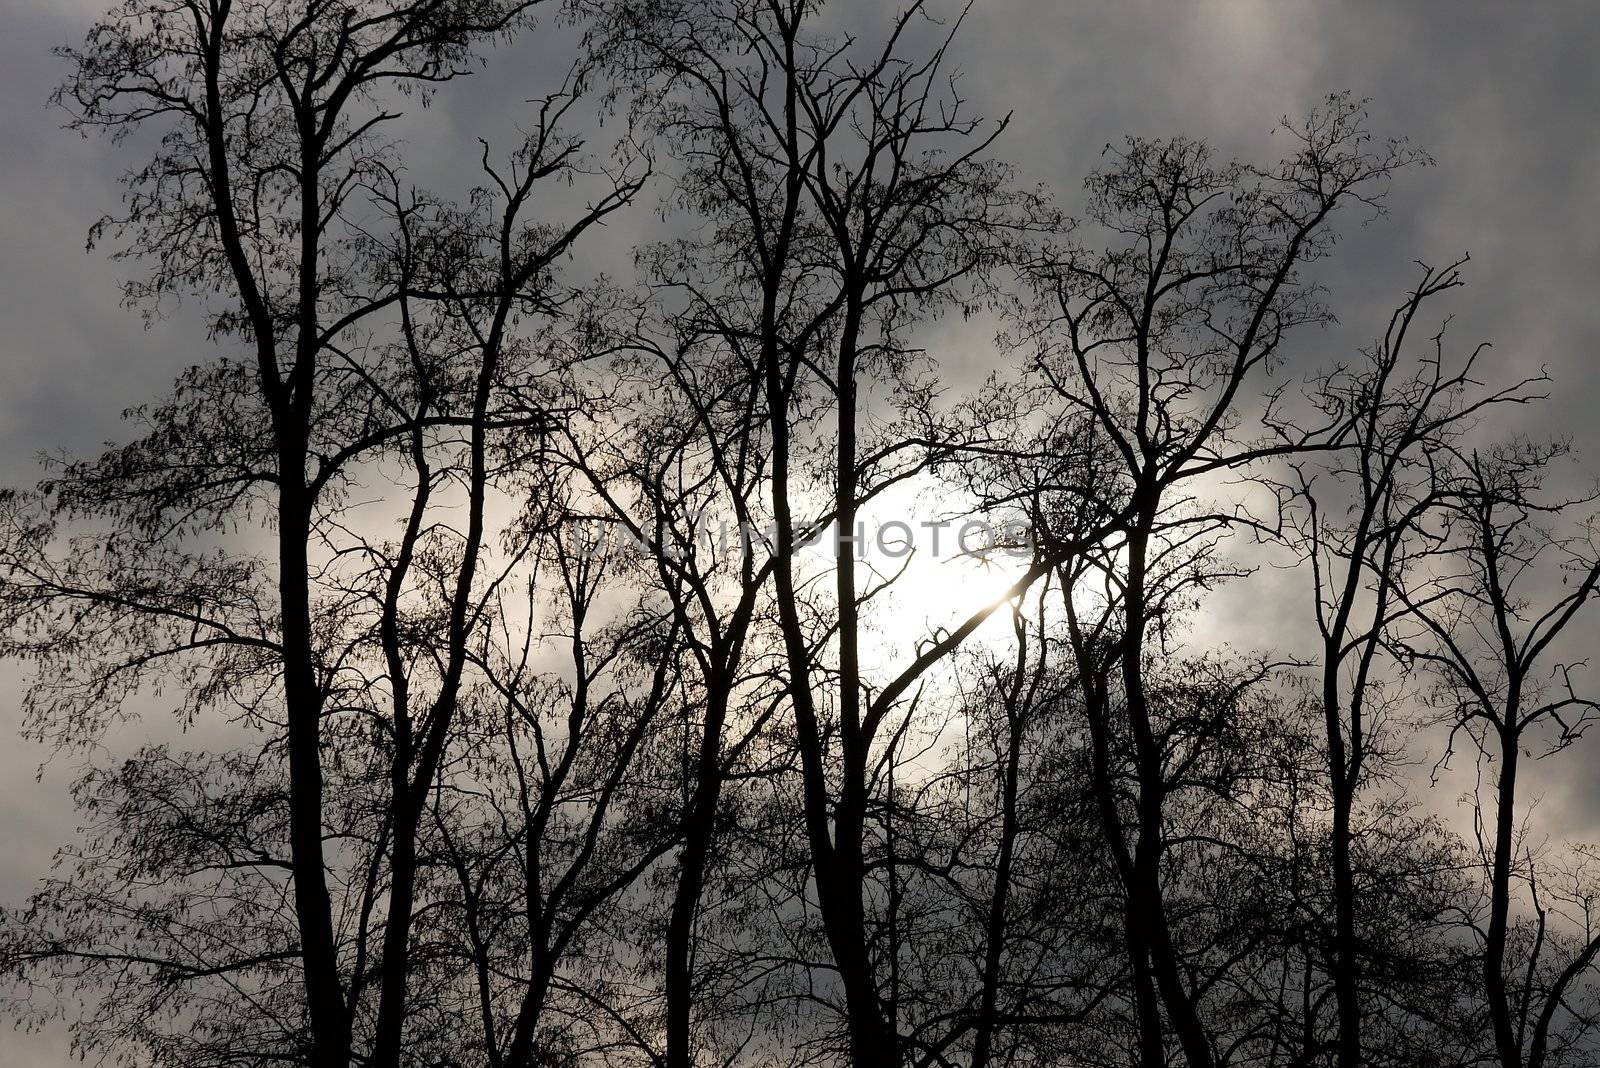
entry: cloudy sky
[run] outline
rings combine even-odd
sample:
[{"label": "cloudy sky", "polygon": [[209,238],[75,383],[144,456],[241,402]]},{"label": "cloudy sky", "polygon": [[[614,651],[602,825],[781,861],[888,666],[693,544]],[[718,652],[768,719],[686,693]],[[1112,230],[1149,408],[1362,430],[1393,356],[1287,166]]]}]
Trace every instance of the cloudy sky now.
[{"label": "cloudy sky", "polygon": [[[1413,276],[1413,260],[1441,263],[1470,251],[1469,288],[1452,303],[1458,341],[1489,340],[1509,373],[1547,367],[1559,386],[1528,429],[1573,435],[1591,470],[1600,470],[1600,423],[1591,407],[1600,379],[1593,343],[1600,334],[1600,64],[1600,5],[1584,2],[1310,2],[1306,0],[976,0],[957,52],[967,94],[987,114],[1015,113],[1001,149],[1030,179],[1055,185],[1070,208],[1104,144],[1128,133],[1205,136],[1226,153],[1275,159],[1271,130],[1280,115],[1300,113],[1333,89],[1370,97],[1377,130],[1408,136],[1435,158],[1438,166],[1406,175],[1393,189],[1390,217],[1350,234],[1326,274],[1343,324],[1309,342],[1325,352],[1364,343]],[[182,311],[149,329],[118,305],[117,280],[130,267],[83,249],[87,227],[118,203],[117,175],[136,160],[114,146],[65,132],[45,100],[63,70],[48,49],[80,38],[100,5],[92,0],[4,0],[0,45],[0,349],[0,484],[31,483],[41,450],[86,450],[119,434],[119,411],[158,396],[181,367],[206,355],[205,341]],[[452,87],[438,106],[408,126],[420,181],[446,180],[456,158],[475,156],[475,137],[507,129],[521,100],[553,89],[565,67],[564,40],[547,36],[504,51],[473,84]],[[44,751],[11,739],[16,725],[15,666],[0,665],[0,828],[0,899],[15,903],[75,823],[64,797],[71,767],[55,762],[34,782]],[[1563,834],[1600,835],[1600,779],[1580,754],[1546,778],[1546,804]],[[29,1036],[10,1064],[46,1066],[67,1063],[60,1034]],[[644,207],[605,237],[617,253],[652,220]],[[942,357],[975,364],[988,358],[981,337]],[[1272,634],[1276,611],[1257,599],[1255,631]]]}]

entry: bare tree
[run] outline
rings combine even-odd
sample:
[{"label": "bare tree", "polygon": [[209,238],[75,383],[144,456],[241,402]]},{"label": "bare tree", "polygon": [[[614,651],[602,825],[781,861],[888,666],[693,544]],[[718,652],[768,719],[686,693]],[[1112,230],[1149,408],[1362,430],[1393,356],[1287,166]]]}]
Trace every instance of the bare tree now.
[{"label": "bare tree", "polygon": [[[1414,625],[1393,636],[1401,656],[1436,680],[1435,705],[1452,725],[1452,740],[1463,732],[1494,770],[1489,799],[1477,806],[1477,842],[1487,883],[1488,909],[1480,929],[1483,990],[1497,1062],[1506,1068],[1561,1063],[1592,1028],[1593,1013],[1580,1007],[1583,984],[1600,949],[1588,904],[1592,891],[1572,875],[1551,880],[1575,885],[1568,895],[1544,886],[1535,853],[1519,829],[1519,772],[1534,746],[1543,745],[1547,756],[1572,746],[1592,721],[1597,703],[1580,690],[1575,675],[1583,662],[1563,659],[1562,640],[1592,601],[1600,581],[1589,523],[1572,530],[1572,512],[1589,500],[1544,499],[1550,463],[1565,454],[1565,446],[1519,442],[1482,451],[1453,449],[1439,514],[1417,537],[1433,567],[1395,588]],[[1559,588],[1551,586],[1552,570],[1561,575]],[[1525,921],[1517,913],[1524,906],[1532,913]],[[1519,885],[1528,895],[1519,905]]]},{"label": "bare tree", "polygon": [[[738,483],[725,487],[739,519],[771,522],[771,556],[745,579],[768,582],[787,667],[787,702],[796,727],[808,841],[820,916],[844,995],[850,1047],[857,1063],[898,1063],[898,1031],[874,974],[865,893],[868,801],[884,767],[874,743],[902,696],[986,617],[990,608],[918,650],[910,666],[870,688],[860,666],[863,590],[850,537],[862,508],[888,487],[910,478],[949,444],[929,434],[918,410],[926,389],[912,377],[916,364],[902,337],[923,310],[951,302],[958,284],[994,264],[1020,202],[1004,187],[1006,173],[985,154],[1002,127],[965,117],[960,99],[944,87],[945,42],[923,59],[908,58],[903,42],[925,19],[920,2],[896,17],[881,47],[821,35],[818,3],[776,2],[752,6],[703,4],[660,13],[621,5],[603,38],[630,75],[668,88],[658,116],[675,138],[682,163],[681,199],[698,213],[727,260],[709,266],[677,253],[658,264],[680,272],[664,280],[689,295],[698,327],[722,338],[755,389],[766,498],[757,512]],[[832,570],[833,608],[813,619],[797,552],[803,532],[832,525],[842,534]],[[901,389],[912,406],[878,441],[861,441],[862,391],[869,380]],[[749,454],[743,436],[711,442],[714,470]],[[745,396],[713,394],[694,401],[689,415],[704,426],[707,403]],[[830,473],[813,484],[800,468],[825,463]],[[669,976],[668,999],[685,997],[683,978]],[[687,1044],[668,1033],[674,1058],[686,1056]],[[682,1004],[669,1017],[676,1031],[687,1024]],[[831,641],[837,661],[820,664]]]},{"label": "bare tree", "polygon": [[[1277,424],[1277,391],[1265,385],[1263,376],[1285,358],[1284,341],[1296,328],[1328,318],[1302,270],[1330,248],[1332,216],[1345,202],[1375,206],[1384,180],[1419,157],[1398,143],[1371,145],[1359,103],[1337,96],[1300,126],[1285,125],[1297,151],[1273,171],[1214,162],[1204,144],[1182,139],[1167,142],[1131,141],[1089,183],[1091,221],[1108,232],[1111,243],[1104,251],[1076,248],[1039,271],[1049,308],[1040,335],[1037,375],[1063,402],[1063,418],[1085,419],[1116,451],[1115,491],[1124,495],[1131,514],[1118,547],[1118,626],[1109,634],[1137,759],[1139,788],[1132,837],[1116,852],[1127,898],[1129,951],[1135,970],[1143,1064],[1165,1063],[1162,1010],[1191,1067],[1210,1066],[1217,1059],[1183,970],[1162,897],[1160,861],[1165,792],[1161,748],[1144,692],[1149,629],[1161,626],[1161,605],[1151,603],[1152,568],[1244,517],[1196,502],[1198,485],[1259,461],[1317,447],[1328,427],[1301,429],[1274,440],[1265,430]],[[1121,838],[1113,807],[1106,804],[1107,834],[1114,843]]]},{"label": "bare tree", "polygon": [[[574,0],[583,53],[567,86],[524,112],[520,144],[481,150],[478,186],[459,204],[411,188],[391,121],[533,24],[534,2],[128,0],[75,50],[60,98],[79,128],[157,139],[120,215],[99,227],[142,272],[127,294],[150,314],[197,300],[216,346],[160,404],[131,410],[133,441],[87,459],[57,458],[36,491],[0,495],[0,653],[31,661],[27,729],[87,759],[75,792],[85,825],[25,907],[0,911],[0,965],[22,985],[24,1018],[70,1011],[80,1053],[161,1064],[575,1068],[590,1064],[1274,1068],[1578,1064],[1594,1046],[1594,858],[1537,844],[1516,781],[1533,745],[1572,746],[1595,712],[1569,648],[1600,577],[1580,499],[1540,503],[1558,445],[1476,449],[1480,414],[1535,398],[1540,378],[1484,385],[1480,350],[1452,359],[1440,333],[1417,354],[1418,319],[1459,282],[1460,263],[1423,272],[1370,351],[1329,369],[1292,354],[1303,329],[1333,321],[1313,274],[1349,208],[1381,215],[1386,182],[1424,157],[1368,133],[1363,105],[1341,94],[1285,129],[1290,155],[1274,167],[1218,162],[1202,140],[1128,140],[1087,180],[1084,219],[1074,224],[997,157],[1008,123],[971,114],[954,60],[966,11],[914,0],[872,32],[824,0]],[[1311,584],[1317,629],[1310,648],[1232,649],[1211,626],[1221,584],[1245,582],[1287,542]],[[956,579],[923,552],[873,554],[914,505],[1008,534],[978,549],[944,529],[944,551],[1003,568],[1008,585],[929,624],[904,607]],[[1434,738],[1390,729],[1433,712],[1479,752],[1478,840],[1425,813],[1402,765]],[[566,280],[562,264],[591,231],[657,190],[667,235],[636,246],[633,282]],[[1002,327],[989,378],[962,396],[945,395],[944,316],[994,314]],[[570,133],[588,88],[628,119],[606,163]],[[189,737],[123,752],[119,721],[165,701]],[[589,198],[558,218],[544,204],[558,183]]]},{"label": "bare tree", "polygon": [[[377,996],[365,1060],[395,1065],[405,1042],[419,829],[457,715],[472,637],[497,582],[484,558],[493,466],[528,463],[527,438],[550,427],[527,357],[510,339],[512,317],[555,315],[563,300],[550,272],[581,233],[630,200],[640,179],[623,175],[572,222],[549,227],[526,220],[535,188],[576,173],[579,145],[554,127],[571,97],[552,98],[506,170],[484,164],[490,186],[463,212],[403,190],[382,133],[397,101],[463,73],[478,47],[524,24],[532,5],[125,5],[67,54],[74,72],[58,94],[79,127],[121,135],[151,125],[163,138],[154,158],[130,177],[126,214],[100,224],[151,272],[128,289],[137,302],[193,293],[208,299],[214,340],[248,350],[248,362],[224,358],[187,374],[173,402],[144,416],[150,434],[95,461],[70,464],[45,486],[41,507],[61,518],[104,524],[104,539],[57,557],[41,524],[6,561],[7,616],[34,631],[10,645],[42,665],[33,700],[41,730],[69,737],[161,677],[185,683],[195,710],[231,704],[286,757],[287,857],[311,1063],[347,1064],[370,986]],[[389,790],[368,800],[330,797],[326,756],[342,751],[357,723],[381,730]],[[394,460],[412,468],[397,544],[371,537],[350,491]],[[267,560],[222,545],[226,531],[257,523],[275,547]],[[464,529],[439,522],[437,497],[459,486],[466,500]],[[371,806],[376,823],[360,830],[346,825]]]},{"label": "bare tree", "polygon": [[1294,464],[1295,480],[1283,492],[1291,508],[1304,505],[1291,524],[1291,537],[1309,564],[1322,649],[1317,659],[1331,798],[1330,861],[1333,884],[1334,928],[1330,967],[1338,1019],[1338,1064],[1350,1068],[1367,1058],[1362,1035],[1362,966],[1383,941],[1376,933],[1357,930],[1361,899],[1353,851],[1362,831],[1355,825],[1357,798],[1372,776],[1386,774],[1393,755],[1380,733],[1383,717],[1405,701],[1383,677],[1384,640],[1404,609],[1394,591],[1414,565],[1409,558],[1416,529],[1442,501],[1441,471],[1435,458],[1463,436],[1481,410],[1498,403],[1527,401],[1532,379],[1493,391],[1481,388],[1474,376],[1482,346],[1450,367],[1443,350],[1443,330],[1432,337],[1431,350],[1413,360],[1406,351],[1418,315],[1429,301],[1461,285],[1461,260],[1440,269],[1423,266],[1420,281],[1394,313],[1366,361],[1335,372],[1320,383],[1314,398],[1328,418],[1346,420],[1345,449],[1326,454],[1327,464]]}]

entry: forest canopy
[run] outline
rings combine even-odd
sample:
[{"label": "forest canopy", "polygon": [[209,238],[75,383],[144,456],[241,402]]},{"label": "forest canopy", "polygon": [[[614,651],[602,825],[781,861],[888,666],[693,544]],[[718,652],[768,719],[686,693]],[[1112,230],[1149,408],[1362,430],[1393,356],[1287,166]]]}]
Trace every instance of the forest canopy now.
[{"label": "forest canopy", "polygon": [[[1567,440],[1507,433],[1505,413],[1542,405],[1559,383],[1449,326],[1472,270],[1464,251],[1418,248],[1385,318],[1341,324],[1325,271],[1342,234],[1384,224],[1392,184],[1452,182],[1354,90],[1282,119],[1274,159],[1227,159],[1206,129],[1118,140],[1076,173],[1024,177],[1008,156],[1009,115],[977,113],[960,80],[961,37],[986,10],[918,0],[891,9],[807,0],[124,0],[69,48],[55,100],[72,128],[116,141],[128,166],[123,205],[90,236],[125,266],[127,303],[153,317],[180,303],[204,317],[195,362],[101,453],[53,457],[41,483],[0,493],[0,656],[27,665],[23,729],[74,760],[79,828],[29,898],[0,907],[0,955],[19,1027],[65,1019],[77,1054],[101,1064],[334,1068],[851,1066],[1123,1068],[1581,1068],[1600,1059],[1600,853],[1539,826],[1528,798],[1542,759],[1583,745],[1600,696],[1583,660],[1600,577],[1592,481]],[[422,186],[404,123],[420,123],[508,43],[540,34],[563,43],[565,76],[454,168],[465,193]],[[1299,621],[1261,649],[1234,640],[1252,599]],[[585,250],[625,226],[631,247],[621,270],[593,271]],[[1472,784],[1459,804],[1437,797],[1441,768]]]}]

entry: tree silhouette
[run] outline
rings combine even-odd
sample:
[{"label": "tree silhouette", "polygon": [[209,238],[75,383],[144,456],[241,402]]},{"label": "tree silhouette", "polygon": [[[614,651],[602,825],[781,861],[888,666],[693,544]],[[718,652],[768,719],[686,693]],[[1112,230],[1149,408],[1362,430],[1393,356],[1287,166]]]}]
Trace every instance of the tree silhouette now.
[{"label": "tree silhouette", "polygon": [[[915,0],[885,19],[818,0],[418,0],[408,3],[127,0],[64,55],[69,124],[142,148],[121,212],[94,229],[134,271],[126,296],[151,316],[180,299],[203,309],[210,346],[161,401],[129,410],[130,438],[91,457],[54,456],[39,486],[0,495],[0,653],[29,663],[24,729],[78,759],[81,826],[29,900],[0,912],[0,951],[24,1024],[66,1015],[81,1056],[151,1065],[572,1066],[901,1065],[911,1068],[1587,1065],[1596,1053],[1594,857],[1530,818],[1529,761],[1579,746],[1593,713],[1579,636],[1600,585],[1587,492],[1562,493],[1567,445],[1499,435],[1502,417],[1541,401],[1546,379],[1497,366],[1486,346],[1454,356],[1431,317],[1464,283],[1465,260],[1422,271],[1369,346],[1330,360],[1307,340],[1335,319],[1319,273],[1346,222],[1381,217],[1388,183],[1427,160],[1403,141],[1375,137],[1363,102],[1341,93],[1282,126],[1280,163],[1223,162],[1201,138],[1130,139],[1107,150],[1080,198],[1025,185],[1005,160],[1009,121],[974,114],[957,78],[961,30],[983,14]],[[392,120],[441,94],[542,11],[572,21],[573,69],[551,95],[519,105],[517,143],[481,146],[460,201],[416,188]],[[633,273],[582,278],[568,264],[599,227],[639,218],[653,203],[662,219],[633,242]],[[1243,589],[1303,616],[1261,649],[1227,644]],[[1446,767],[1465,740],[1480,782],[1455,813],[1433,804],[1417,764]],[[170,705],[181,740],[128,729]],[[950,328],[956,318],[996,324],[988,348]],[[983,570],[997,578],[987,599],[957,589]]]}]

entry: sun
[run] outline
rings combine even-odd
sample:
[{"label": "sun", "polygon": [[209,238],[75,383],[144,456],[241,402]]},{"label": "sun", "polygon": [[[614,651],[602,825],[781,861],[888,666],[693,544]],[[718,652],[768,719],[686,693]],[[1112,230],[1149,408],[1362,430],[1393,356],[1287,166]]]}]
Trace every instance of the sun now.
[{"label": "sun", "polygon": [[967,639],[968,644],[1010,642],[1012,629],[1004,602],[1019,595],[1016,586],[1026,575],[1033,559],[1025,533],[1004,522],[959,507],[965,502],[909,489],[877,501],[858,526],[853,539],[859,577],[858,590],[868,597],[865,617],[875,637],[876,652],[897,663],[917,644],[960,627],[982,612],[990,615]]}]

